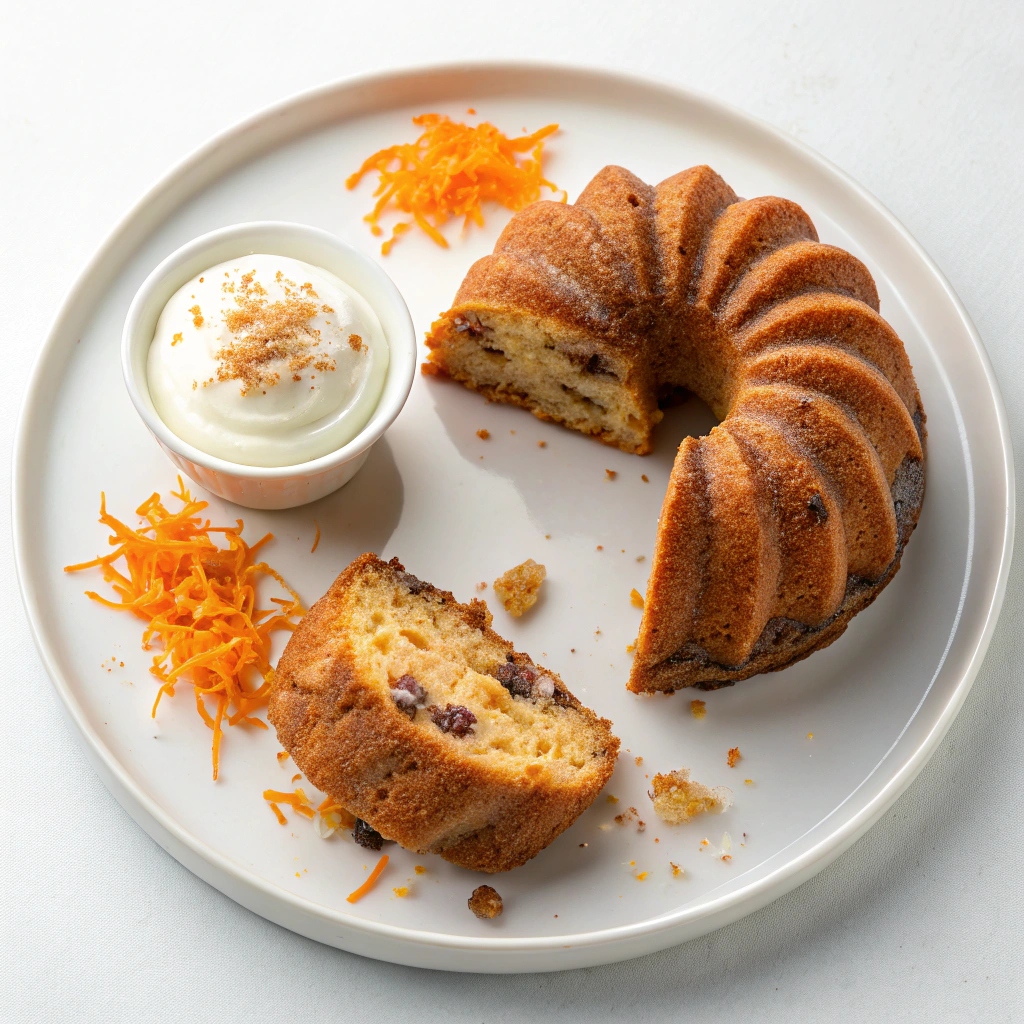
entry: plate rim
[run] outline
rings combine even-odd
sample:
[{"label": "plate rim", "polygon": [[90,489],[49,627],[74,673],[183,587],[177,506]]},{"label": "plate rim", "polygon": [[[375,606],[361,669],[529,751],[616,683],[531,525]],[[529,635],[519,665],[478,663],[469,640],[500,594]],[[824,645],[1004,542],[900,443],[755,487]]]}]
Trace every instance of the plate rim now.
[{"label": "plate rim", "polygon": [[[987,351],[966,309],[941,270],[898,219],[876,197],[828,159],[775,126],[703,92],[661,78],[567,62],[470,60],[419,64],[346,76],[296,93],[250,114],[195,148],[156,180],[115,224],[74,279],[55,313],[28,379],[13,441],[11,483],[12,537],[18,583],[34,643],[63,708],[106,786],[136,822],[179,862],[236,901],[302,934],[302,928],[278,919],[267,906],[258,909],[235,891],[238,887],[348,934],[342,938],[383,940],[441,951],[470,950],[488,959],[512,953],[541,955],[569,949],[604,952],[569,965],[559,956],[527,965],[445,965],[446,970],[553,970],[619,960],[672,945],[729,923],[776,899],[823,868],[857,840],[903,793],[931,757],[969,693],[991,640],[1005,595],[1013,549],[1015,500],[1013,452],[1005,406]],[[464,75],[468,83],[480,75],[530,76],[539,73],[581,80],[590,78],[660,94],[671,103],[691,103],[783,146],[869,206],[903,241],[945,294],[966,333],[985,380],[996,420],[1006,498],[996,584],[980,598],[985,615],[956,688],[928,732],[872,799],[805,851],[731,892],[642,921],[568,935],[523,937],[451,935],[358,918],[295,894],[243,868],[179,824],[144,791],[89,724],[56,660],[45,631],[42,601],[30,571],[31,512],[26,505],[30,423],[47,376],[45,367],[63,332],[64,321],[73,319],[81,305],[92,306],[107,283],[103,272],[113,260],[118,270],[152,228],[141,226],[162,205],[164,217],[179,205],[175,191],[189,197],[254,154],[246,151],[246,140],[279,119],[337,94],[370,91],[415,76]],[[351,951],[393,960],[391,953],[357,948]],[[968,569],[960,604],[962,610],[971,574]],[[300,130],[278,140],[277,145],[302,134]]]}]

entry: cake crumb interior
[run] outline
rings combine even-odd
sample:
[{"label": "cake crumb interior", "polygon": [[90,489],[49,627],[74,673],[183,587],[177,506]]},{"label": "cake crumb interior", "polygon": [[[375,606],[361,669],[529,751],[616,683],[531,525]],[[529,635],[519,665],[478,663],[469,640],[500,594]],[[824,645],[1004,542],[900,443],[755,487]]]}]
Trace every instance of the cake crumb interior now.
[{"label": "cake crumb interior", "polygon": [[[578,710],[560,704],[557,696],[516,697],[491,673],[507,662],[506,648],[466,623],[435,591],[418,594],[380,582],[362,582],[351,596],[364,624],[361,632],[348,638],[375,683],[388,691],[404,676],[412,676],[427,694],[412,716],[417,726],[435,730],[464,754],[520,762],[520,769],[531,775],[531,766],[546,766],[551,772],[575,774],[603,751],[594,749],[592,725]],[[470,709],[476,719],[471,732],[464,736],[442,733],[432,721],[428,708],[450,704]],[[539,680],[551,679],[538,666]]]}]

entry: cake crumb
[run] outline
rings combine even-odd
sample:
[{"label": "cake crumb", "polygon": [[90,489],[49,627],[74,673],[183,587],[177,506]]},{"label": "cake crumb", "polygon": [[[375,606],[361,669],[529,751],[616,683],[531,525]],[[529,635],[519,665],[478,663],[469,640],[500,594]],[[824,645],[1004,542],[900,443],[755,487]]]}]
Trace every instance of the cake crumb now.
[{"label": "cake crumb", "polygon": [[408,887],[404,886],[393,888],[393,892],[396,897],[400,898],[404,898],[408,896],[410,891]]},{"label": "cake crumb", "polygon": [[493,586],[495,593],[502,602],[507,612],[515,617],[520,617],[535,604],[538,598],[541,585],[546,577],[546,567],[528,558],[526,561],[508,571],[494,581]]},{"label": "cake crumb", "polygon": [[618,474],[617,471],[605,468],[605,472],[608,480],[615,480]]},{"label": "cake crumb", "polygon": [[610,804],[616,804],[619,802],[618,798],[610,794],[606,795],[606,801]]},{"label": "cake crumb", "polygon": [[597,545],[596,548],[597,551],[603,551],[603,545]]},{"label": "cake crumb", "polygon": [[487,587],[487,583],[484,581],[480,581],[476,586],[477,591],[484,591]]},{"label": "cake crumb", "polygon": [[630,592],[630,601],[633,607],[640,608],[644,608],[644,598],[634,587]]},{"label": "cake crumb", "polygon": [[744,780],[744,785],[748,786],[752,786],[754,785],[754,781],[752,779],[748,778]]},{"label": "cake crumb", "polygon": [[475,889],[467,902],[470,909],[478,919],[493,919],[501,915],[503,911],[503,900],[499,893],[492,887],[488,885],[481,885]]},{"label": "cake crumb", "polygon": [[733,747],[728,750],[727,757],[727,763],[730,768],[732,768],[736,766],[742,758],[742,757],[739,747]]},{"label": "cake crumb", "polygon": [[807,735],[807,739],[810,740],[814,738],[814,736],[813,732],[808,732]]},{"label": "cake crumb", "polygon": [[427,867],[418,864],[414,866],[414,870],[416,874],[423,874],[427,872]]},{"label": "cake crumb", "polygon": [[636,556],[635,562],[639,563],[643,562],[645,560],[645,556],[643,554]]},{"label": "cake crumb", "polygon": [[646,823],[639,818],[638,810],[635,807],[629,806],[626,811],[618,815],[614,818],[614,822],[621,826],[633,823],[636,823],[638,832],[643,832],[646,827]]},{"label": "cake crumb", "polygon": [[476,431],[476,436],[482,440],[488,440],[491,436],[489,431],[485,428],[481,428]]},{"label": "cake crumb", "polygon": [[656,774],[652,781],[653,791],[650,795],[656,812],[662,820],[669,824],[681,824],[702,813],[721,813],[732,805],[732,792],[725,787],[711,788],[689,779],[689,769],[684,768],[665,774]]},{"label": "cake crumb", "polygon": [[706,715],[706,702],[699,699],[693,699],[690,704],[691,714],[696,719],[703,719]]},{"label": "cake crumb", "polygon": [[638,755],[634,759],[635,765],[638,767],[643,764],[643,757]]},{"label": "cake crumb", "polygon": [[547,446],[547,442],[543,440],[539,440],[536,445],[540,448],[546,448]]},{"label": "cake crumb", "polygon": [[677,864],[673,862],[669,861],[673,877],[679,877],[685,874],[684,869]]},{"label": "cake crumb", "polygon": [[641,871],[635,876],[638,881],[644,881],[648,876],[649,872],[645,871]]},{"label": "cake crumb", "polygon": [[642,474],[641,477],[642,481],[646,483],[649,483],[649,479],[646,474]]}]

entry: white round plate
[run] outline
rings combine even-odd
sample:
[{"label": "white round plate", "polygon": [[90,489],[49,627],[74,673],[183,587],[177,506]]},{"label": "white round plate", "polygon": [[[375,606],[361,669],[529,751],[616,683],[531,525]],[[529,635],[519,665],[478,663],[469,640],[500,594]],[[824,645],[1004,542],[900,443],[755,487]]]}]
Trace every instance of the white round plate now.
[{"label": "white round plate", "polygon": [[[59,312],[36,367],[23,411],[14,459],[14,532],[21,587],[38,647],[74,726],[113,795],[159,844],[209,883],[255,912],[321,942],[397,963],[467,971],[541,971],[600,964],[664,948],[739,918],[809,878],[861,835],[911,782],[951,723],[977,673],[1002,601],[1012,542],[1012,461],[1005,416],[987,356],[963,308],[936,268],[892,216],[836,168],[777,131],[706,98],[671,87],[607,73],[530,65],[448,67],[377,75],[331,85],[274,107],[214,140],[165,177],[119,225],[83,273]],[[278,535],[266,555],[311,603],[355,555],[372,549],[464,599],[527,556],[547,564],[546,594],[529,616],[513,621],[492,601],[497,629],[559,674],[582,700],[613,721],[624,752],[605,796],[532,863],[494,880],[507,909],[495,922],[480,922],[467,911],[466,898],[483,877],[395,848],[379,887],[354,906],[344,900],[376,859],[339,835],[323,842],[301,816],[280,827],[261,796],[264,787],[290,788],[292,764],[278,765],[273,732],[228,730],[219,782],[210,781],[210,731],[199,721],[187,686],[149,718],[155,690],[137,621],[89,602],[82,591],[104,588],[95,571],[67,576],[61,567],[106,550],[106,531],[95,522],[101,490],[112,512],[126,519],[149,492],[169,492],[176,474],[134,411],[120,377],[118,342],[128,305],[140,282],[167,254],[194,236],[234,221],[277,220],[309,222],[381,258],[363,217],[372,204],[370,182],[347,192],[344,179],[375,149],[416,136],[410,117],[434,109],[462,118],[469,107],[511,133],[557,121],[563,128],[549,143],[545,172],[573,197],[601,166],[618,162],[652,183],[695,163],[709,163],[742,195],[779,194],[807,209],[824,239],[864,259],[878,283],[883,313],[905,340],[928,414],[928,478],[923,514],[895,580],[834,645],[791,668],[706,695],[707,717],[692,717],[689,694],[638,698],[623,688],[640,614],[629,602],[632,587],[643,593],[662,495],[679,438],[711,427],[710,413],[695,400],[666,417],[651,457],[628,456],[434,378],[418,378],[405,410],[349,486],[316,504],[285,512],[248,512],[211,500],[214,521],[245,517],[247,536]],[[382,263],[405,295],[420,333],[448,306],[470,262],[490,251],[508,213],[488,208],[485,229],[452,227],[448,251],[411,232]],[[647,796],[650,774],[687,766],[698,780],[734,790],[735,807],[673,829],[657,822]],[[715,855],[726,830],[733,839],[730,862]],[[613,820],[633,806],[646,824]],[[744,760],[729,769],[726,752],[737,745]],[[313,555],[314,521],[324,536]]]}]

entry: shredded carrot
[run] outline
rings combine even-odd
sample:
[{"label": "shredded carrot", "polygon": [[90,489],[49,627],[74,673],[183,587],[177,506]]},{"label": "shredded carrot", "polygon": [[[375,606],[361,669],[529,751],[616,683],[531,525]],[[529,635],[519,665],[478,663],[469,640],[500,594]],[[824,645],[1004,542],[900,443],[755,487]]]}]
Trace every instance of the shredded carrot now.
[{"label": "shredded carrot", "polygon": [[310,553],[314,553],[317,549],[321,538],[321,530],[315,519],[314,524],[316,529],[315,536]]},{"label": "shredded carrot", "polygon": [[340,804],[336,803],[332,797],[328,796],[316,809],[331,827],[352,829],[355,825],[357,819],[353,814]]},{"label": "shredded carrot", "polygon": [[385,854],[380,859],[363,884],[347,896],[347,902],[354,904],[372,889],[389,861],[389,856]]},{"label": "shredded carrot", "polygon": [[291,782],[294,783],[300,780],[302,777],[301,773],[297,773],[292,777]]},{"label": "shredded carrot", "polygon": [[425,129],[415,142],[394,145],[373,153],[345,183],[352,190],[371,171],[378,172],[375,207],[365,218],[375,236],[383,234],[379,221],[382,213],[391,206],[413,219],[397,223],[380,250],[387,256],[398,237],[416,225],[441,248],[449,245],[439,229],[452,217],[462,217],[465,230],[472,223],[483,226],[482,201],[496,201],[514,212],[538,200],[543,186],[554,192],[561,191],[542,175],[542,153],[545,139],[558,130],[558,124],[550,124],[530,134],[511,139],[487,121],[474,126],[453,121],[445,115],[429,113],[412,118],[414,125]]},{"label": "shredded carrot", "polygon": [[289,805],[298,813],[310,819],[314,817],[315,811],[305,792],[300,788],[296,788],[293,794],[269,789],[263,792],[263,798],[269,802]]},{"label": "shredded carrot", "polygon": [[[64,567],[67,573],[98,567],[119,600],[111,600],[89,590],[86,596],[110,608],[131,612],[147,623],[141,639],[144,651],[152,649],[154,641],[160,646],[149,670],[160,683],[151,713],[154,718],[162,696],[173,696],[177,682],[189,681],[194,689],[198,714],[212,731],[213,779],[218,779],[223,723],[267,728],[266,723],[252,715],[267,703],[273,675],[269,657],[272,632],[294,629],[304,610],[297,594],[267,563],[255,560],[256,553],[274,537],[269,533],[251,547],[242,539],[243,521],[237,520],[235,526],[213,526],[199,515],[209,504],[193,498],[179,477],[177,490],[170,493],[183,507],[171,513],[156,492],[135,510],[146,524],[135,531],[108,513],[102,494],[99,521],[112,531],[107,543],[115,550],[90,561]],[[256,583],[259,576],[271,576],[290,596],[270,599],[273,608],[257,608]],[[226,546],[215,545],[212,534],[221,534]],[[214,701],[214,712],[211,716],[206,701]],[[123,572],[114,566],[122,558]]]},{"label": "shredded carrot", "polygon": [[278,805],[274,802],[270,802],[269,806],[276,816],[279,823],[282,826],[287,824],[287,819],[281,811]]}]

